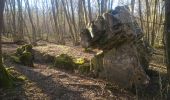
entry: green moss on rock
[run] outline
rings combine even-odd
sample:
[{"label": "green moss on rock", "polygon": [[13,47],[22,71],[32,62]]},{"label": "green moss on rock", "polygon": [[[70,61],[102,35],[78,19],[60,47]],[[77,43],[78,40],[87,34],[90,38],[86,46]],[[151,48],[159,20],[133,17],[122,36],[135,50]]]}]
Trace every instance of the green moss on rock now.
[{"label": "green moss on rock", "polygon": [[0,71],[0,87],[3,88],[12,87],[13,83],[11,79],[9,74],[8,73],[5,69],[5,68],[1,66]]},{"label": "green moss on rock", "polygon": [[17,48],[16,53],[15,52],[16,56],[21,56],[24,51],[22,48]]},{"label": "green moss on rock", "polygon": [[32,52],[32,45],[28,44],[23,46],[24,50],[24,51],[28,52]]},{"label": "green moss on rock", "polygon": [[55,58],[54,66],[61,69],[69,70],[73,71],[76,67],[76,65],[73,60],[74,59],[66,54],[61,54],[61,55]]},{"label": "green moss on rock", "polygon": [[100,72],[104,71],[103,70],[103,59],[104,55],[102,52],[101,54],[95,55],[91,60],[91,64],[90,69],[94,74],[97,78],[98,77]]},{"label": "green moss on rock", "polygon": [[85,63],[81,65],[79,65],[78,70],[81,74],[86,74],[90,73],[90,64],[89,63]]},{"label": "green moss on rock", "polygon": [[28,44],[26,45],[24,45],[18,48],[17,48],[16,52],[14,56],[11,56],[12,60],[17,63],[24,64],[22,65],[33,67],[33,62],[34,56],[33,52],[32,45]]},{"label": "green moss on rock", "polygon": [[25,52],[20,56],[19,60],[20,58],[21,63],[27,66],[33,67],[33,57],[31,53],[29,52]]},{"label": "green moss on rock", "polygon": [[43,56],[42,56],[44,61],[47,63],[53,63],[55,61],[55,57],[51,55],[47,54],[43,54]]},{"label": "green moss on rock", "polygon": [[21,63],[20,58],[16,56],[11,56],[11,60],[17,63]]}]

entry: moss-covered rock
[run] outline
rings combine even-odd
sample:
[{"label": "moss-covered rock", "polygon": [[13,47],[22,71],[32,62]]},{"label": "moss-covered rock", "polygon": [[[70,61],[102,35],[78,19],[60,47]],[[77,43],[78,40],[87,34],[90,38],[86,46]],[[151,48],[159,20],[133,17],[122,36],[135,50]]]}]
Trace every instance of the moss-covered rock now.
[{"label": "moss-covered rock", "polygon": [[42,58],[43,57],[42,59],[47,63],[53,63],[55,60],[55,56],[53,56],[49,54],[43,54]]},{"label": "moss-covered rock", "polygon": [[25,48],[24,49],[24,51],[28,52],[32,52],[32,45],[28,44],[21,47]]},{"label": "moss-covered rock", "polygon": [[0,71],[0,88],[4,88],[11,87],[13,84],[11,79],[8,73],[3,66],[1,66]]},{"label": "moss-covered rock", "polygon": [[24,51],[24,49],[19,47],[20,48],[17,48],[15,55],[17,56],[21,56]]},{"label": "moss-covered rock", "polygon": [[55,58],[54,66],[61,69],[69,70],[73,71],[76,67],[76,65],[73,60],[74,59],[66,54],[61,54],[61,55]]},{"label": "moss-covered rock", "polygon": [[78,58],[74,60],[75,64],[80,65],[84,64],[85,63],[89,62],[87,59],[83,58]]},{"label": "moss-covered rock", "polygon": [[85,63],[81,65],[79,65],[78,70],[81,74],[86,74],[90,73],[90,63]]},{"label": "moss-covered rock", "polygon": [[21,63],[20,58],[14,55],[15,56],[11,56],[11,60],[14,62],[19,63]]},{"label": "moss-covered rock", "polygon": [[27,66],[33,67],[33,57],[31,53],[29,52],[23,52],[23,53],[19,58],[22,64],[26,65]]},{"label": "moss-covered rock", "polygon": [[136,45],[137,50],[139,59],[141,65],[144,69],[146,71],[149,67],[149,63],[152,57],[153,52],[153,48],[150,46],[148,42],[140,40],[140,41],[137,42]]},{"label": "moss-covered rock", "polygon": [[24,64],[22,65],[33,67],[34,54],[33,53],[32,45],[28,44],[26,45],[24,45],[18,48],[17,49],[15,55],[11,56],[12,60],[17,63]]},{"label": "moss-covered rock", "polygon": [[104,71],[103,70],[103,58],[104,54],[102,53],[100,54],[98,54],[94,56],[95,57],[91,59],[91,62],[90,71],[92,71],[96,77],[98,77],[100,72]]}]

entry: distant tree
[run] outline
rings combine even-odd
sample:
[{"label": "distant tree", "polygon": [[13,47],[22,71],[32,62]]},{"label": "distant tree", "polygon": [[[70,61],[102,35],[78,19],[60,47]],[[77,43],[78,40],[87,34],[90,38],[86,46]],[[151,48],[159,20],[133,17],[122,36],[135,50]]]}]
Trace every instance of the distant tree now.
[{"label": "distant tree", "polygon": [[36,35],[37,29],[36,31],[35,25],[33,19],[33,12],[32,14],[30,5],[29,0],[26,0],[26,5],[28,13],[29,19],[31,24],[32,30],[32,43],[33,45],[36,44]]},{"label": "distant tree", "polygon": [[18,6],[18,31],[17,40],[19,40],[15,42],[19,42],[24,39],[21,37],[25,36],[23,34],[23,24],[24,20],[23,22],[23,16],[22,12],[23,12],[22,4],[22,0],[17,0]]},{"label": "distant tree", "polygon": [[131,0],[131,4],[132,14],[134,14],[134,12],[135,0]]},{"label": "distant tree", "polygon": [[92,17],[91,6],[91,2],[92,1],[88,0],[88,5],[89,17],[89,21],[91,22],[92,21]]},{"label": "distant tree", "polygon": [[[73,7],[73,1],[70,1],[70,6],[69,3],[67,0],[61,0],[62,6],[63,4],[63,9],[65,14],[68,25],[71,35],[73,42],[74,45],[78,45],[78,33],[77,35],[78,32],[77,31],[75,19],[74,16],[75,18],[74,13],[75,15]],[[69,10],[70,8],[70,12]]]}]

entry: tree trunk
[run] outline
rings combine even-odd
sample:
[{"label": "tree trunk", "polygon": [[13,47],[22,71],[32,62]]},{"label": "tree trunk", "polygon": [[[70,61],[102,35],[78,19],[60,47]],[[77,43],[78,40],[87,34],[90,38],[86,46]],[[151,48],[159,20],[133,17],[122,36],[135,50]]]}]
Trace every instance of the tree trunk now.
[{"label": "tree trunk", "polygon": [[131,0],[131,3],[132,15],[134,14],[134,10],[135,4],[135,0]]},{"label": "tree trunk", "polygon": [[26,0],[26,3],[28,14],[32,28],[32,44],[35,45],[36,43],[36,30],[33,20],[32,16],[31,11],[30,5],[28,0]]},{"label": "tree trunk", "polygon": [[3,28],[3,13],[5,4],[5,0],[0,0],[0,87],[7,87],[12,86],[10,79],[8,75],[8,74],[3,66],[2,57],[2,49],[1,36]]},{"label": "tree trunk", "polygon": [[17,0],[18,4],[18,12],[19,10],[18,19],[18,24],[19,28],[18,33],[18,41],[21,40],[23,40],[23,21],[22,8],[22,0]]},{"label": "tree trunk", "polygon": [[151,41],[151,45],[154,46],[155,42],[155,26],[156,18],[157,4],[157,0],[155,0],[154,10],[153,21],[152,31],[151,36],[152,34],[151,38],[152,37]]},{"label": "tree trunk", "polygon": [[57,39],[56,37],[57,41],[59,41],[59,29],[57,17],[56,13],[55,2],[54,0],[51,0],[52,9],[52,13],[55,27],[55,31],[57,35]]},{"label": "tree trunk", "polygon": [[97,0],[98,8],[98,14],[101,15],[101,5],[100,0]]},{"label": "tree trunk", "polygon": [[143,31],[143,22],[142,19],[143,21],[142,9],[141,5],[142,6],[141,4],[141,0],[138,0],[139,4],[139,14],[140,18],[141,28]]},{"label": "tree trunk", "polygon": [[62,0],[61,2],[63,6],[64,11],[66,18],[70,31],[73,42],[73,44],[76,43],[75,38],[72,27],[69,17],[69,13],[68,13],[65,5],[66,5],[64,1]]},{"label": "tree trunk", "polygon": [[82,1],[83,4],[84,16],[85,25],[87,25],[88,21],[87,12],[86,8],[86,4],[85,0]]},{"label": "tree trunk", "polygon": [[76,26],[75,15],[74,16],[75,12],[74,14],[73,4],[73,0],[70,0],[71,10],[72,20],[72,24],[75,34],[74,32],[75,36],[75,41],[78,42],[78,37],[79,39],[77,32],[78,34]]},{"label": "tree trunk", "polygon": [[78,21],[79,25],[79,29],[78,27],[79,31],[83,29],[84,27],[85,29],[86,24],[85,23],[83,13],[84,15],[83,9],[83,5],[81,0],[79,0],[78,3],[78,14],[79,20]]},{"label": "tree trunk", "polygon": [[[170,1],[169,0],[165,0],[165,36],[166,46],[166,50],[167,64],[167,74],[169,82],[170,84],[170,40],[169,42],[170,38]],[[169,96],[170,92],[170,90],[169,88],[168,95],[168,99],[166,100],[170,99],[170,94]]]},{"label": "tree trunk", "polygon": [[149,14],[150,16],[149,12],[150,12],[149,8],[149,4],[148,0],[145,0],[146,4],[146,18],[147,26],[146,24],[147,28],[146,31],[147,29],[146,36],[147,40],[150,44],[150,38],[149,31],[150,33],[149,28]]},{"label": "tree trunk", "polygon": [[91,8],[91,4],[90,0],[88,0],[88,6],[89,16],[89,20],[91,23],[92,19],[92,15]]},{"label": "tree trunk", "polygon": [[101,16],[104,12],[104,8],[105,0],[101,0]]},{"label": "tree trunk", "polygon": [[15,0],[11,0],[10,2],[10,6],[12,13],[12,31],[13,35],[12,33],[13,39],[14,42],[18,41],[16,33],[16,11],[15,4]]}]

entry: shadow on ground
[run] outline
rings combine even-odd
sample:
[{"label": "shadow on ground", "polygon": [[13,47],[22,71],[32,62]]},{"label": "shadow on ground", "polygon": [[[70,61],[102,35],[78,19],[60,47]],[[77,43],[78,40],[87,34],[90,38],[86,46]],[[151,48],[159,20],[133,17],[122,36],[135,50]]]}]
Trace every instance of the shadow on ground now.
[{"label": "shadow on ground", "polygon": [[[53,81],[53,78],[48,76],[46,76],[40,73],[35,71],[31,68],[29,68],[25,66],[17,65],[17,67],[15,67],[18,71],[23,73],[26,77],[32,81],[34,81],[38,87],[40,87],[45,94],[47,94],[48,98],[50,98],[52,100],[71,100],[69,99],[74,100],[83,100],[85,99],[81,96],[81,92],[79,91],[74,91],[66,87],[64,87],[60,81]],[[24,67],[26,68],[23,68]]]}]

